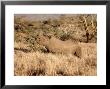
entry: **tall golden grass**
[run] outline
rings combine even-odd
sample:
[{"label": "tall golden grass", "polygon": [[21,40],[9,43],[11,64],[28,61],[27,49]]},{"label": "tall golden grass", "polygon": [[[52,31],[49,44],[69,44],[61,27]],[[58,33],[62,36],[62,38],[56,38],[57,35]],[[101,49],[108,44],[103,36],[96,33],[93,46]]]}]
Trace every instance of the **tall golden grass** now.
[{"label": "tall golden grass", "polygon": [[[82,58],[79,58],[71,54],[66,55],[62,54],[43,53],[38,51],[34,52],[29,52],[25,53],[25,52],[19,50],[15,50],[15,52],[14,59],[15,57],[14,64],[14,72],[15,76],[93,76],[97,75],[97,71],[96,66],[97,66],[96,55],[96,43],[89,43],[83,44],[82,42],[81,46],[85,49],[81,51],[83,52],[81,53],[84,53]],[[21,47],[21,49],[23,44],[22,45],[20,44],[18,45],[17,43],[16,47]],[[22,48],[28,48],[26,46]],[[92,46],[92,51],[91,49]]]},{"label": "tall golden grass", "polygon": [[17,76],[96,76],[97,74],[97,24],[97,19],[96,21],[97,16],[94,14],[84,14],[86,15],[69,16],[69,17],[64,15],[64,16],[59,17],[59,19],[50,19],[39,21],[32,22],[32,21],[22,18],[17,18],[15,15],[14,24],[14,71],[14,75]]}]

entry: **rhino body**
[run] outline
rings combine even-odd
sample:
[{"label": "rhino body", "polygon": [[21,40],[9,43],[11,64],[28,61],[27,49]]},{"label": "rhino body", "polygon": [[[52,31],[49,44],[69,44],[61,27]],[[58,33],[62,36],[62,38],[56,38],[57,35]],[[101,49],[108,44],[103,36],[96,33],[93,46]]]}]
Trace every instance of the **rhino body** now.
[{"label": "rhino body", "polygon": [[43,36],[39,37],[38,38],[38,43],[41,45],[45,46],[45,48],[49,51],[47,52],[56,53],[68,54],[72,54],[78,57],[81,57],[81,47],[77,44],[76,44],[69,40],[65,41],[62,41],[54,37],[52,37],[49,39]]}]

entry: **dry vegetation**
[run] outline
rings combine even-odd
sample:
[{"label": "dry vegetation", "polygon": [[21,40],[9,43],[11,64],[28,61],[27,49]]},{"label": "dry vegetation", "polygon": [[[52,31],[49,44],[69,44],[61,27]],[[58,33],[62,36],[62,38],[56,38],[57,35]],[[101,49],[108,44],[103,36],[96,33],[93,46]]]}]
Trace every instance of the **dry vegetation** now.
[{"label": "dry vegetation", "polygon": [[85,15],[75,15],[77,16],[62,15],[57,19],[52,19],[33,21],[28,20],[21,17],[19,17],[15,16],[14,23],[15,34],[14,45],[14,75],[17,76],[96,76],[97,74],[97,43],[96,45],[97,39],[97,24],[96,15],[94,14],[89,14]]}]

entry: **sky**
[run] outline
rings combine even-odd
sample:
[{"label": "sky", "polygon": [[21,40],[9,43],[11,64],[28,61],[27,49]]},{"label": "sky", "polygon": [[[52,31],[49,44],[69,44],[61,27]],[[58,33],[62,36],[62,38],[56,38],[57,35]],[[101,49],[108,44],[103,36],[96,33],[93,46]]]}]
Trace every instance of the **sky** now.
[{"label": "sky", "polygon": [[[51,18],[52,19],[56,19],[60,17],[62,15],[60,14],[15,14],[15,16],[19,17],[23,17],[29,20],[35,21],[40,20],[45,20]],[[65,16],[72,16],[69,14],[67,15]],[[73,14],[74,16],[76,15],[74,14]]]}]

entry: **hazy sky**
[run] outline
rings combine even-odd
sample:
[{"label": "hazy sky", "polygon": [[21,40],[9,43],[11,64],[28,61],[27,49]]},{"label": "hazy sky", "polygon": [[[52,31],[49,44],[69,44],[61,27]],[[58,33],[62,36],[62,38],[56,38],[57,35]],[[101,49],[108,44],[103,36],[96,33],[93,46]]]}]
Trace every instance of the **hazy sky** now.
[{"label": "hazy sky", "polygon": [[23,17],[30,20],[42,20],[51,18],[52,19],[53,18],[54,19],[59,17],[61,15],[59,14],[15,14],[15,16],[19,17]]},{"label": "hazy sky", "polygon": [[[51,19],[55,19],[59,17],[60,16],[62,15],[60,14],[15,14],[15,16],[19,17],[23,17],[30,20],[34,21],[39,20],[45,20],[51,18]],[[71,16],[71,14],[69,15],[68,13],[67,16]],[[75,14],[72,14],[72,17],[74,15],[75,17]]]}]

